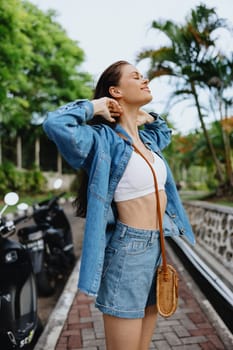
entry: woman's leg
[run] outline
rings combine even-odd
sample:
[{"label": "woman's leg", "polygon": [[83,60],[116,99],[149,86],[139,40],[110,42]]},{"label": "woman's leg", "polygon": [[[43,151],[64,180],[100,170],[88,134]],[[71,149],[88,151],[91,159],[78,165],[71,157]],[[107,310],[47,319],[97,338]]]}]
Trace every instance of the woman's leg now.
[{"label": "woman's leg", "polygon": [[107,350],[121,350],[125,349],[130,350],[141,350],[140,346],[141,342],[142,326],[142,319],[130,319],[120,318],[104,314],[103,316],[104,322],[105,333]]},{"label": "woman's leg", "polygon": [[104,314],[103,316],[104,322],[106,341],[107,350],[120,350],[124,349],[131,350],[147,350],[149,349],[157,318],[157,312],[156,307],[153,305],[146,308],[145,315],[143,319],[130,319],[120,318]]},{"label": "woman's leg", "polygon": [[155,305],[151,305],[153,306],[148,306],[145,311],[145,315],[143,319],[142,320],[142,330],[141,335],[140,350],[148,350],[150,346],[151,340],[154,332],[158,314],[157,310]]}]

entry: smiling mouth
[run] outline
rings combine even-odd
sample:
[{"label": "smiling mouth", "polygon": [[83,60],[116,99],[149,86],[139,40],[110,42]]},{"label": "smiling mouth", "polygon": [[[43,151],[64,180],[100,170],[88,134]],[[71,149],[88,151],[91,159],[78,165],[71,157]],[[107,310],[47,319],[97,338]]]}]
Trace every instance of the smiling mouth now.
[{"label": "smiling mouth", "polygon": [[150,93],[151,93],[150,89],[148,88],[143,88],[142,90],[146,91]]}]

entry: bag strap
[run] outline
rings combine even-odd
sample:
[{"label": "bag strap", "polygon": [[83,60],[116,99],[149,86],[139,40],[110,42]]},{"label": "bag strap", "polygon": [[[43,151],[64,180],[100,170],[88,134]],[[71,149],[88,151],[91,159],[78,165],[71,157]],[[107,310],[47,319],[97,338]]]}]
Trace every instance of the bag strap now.
[{"label": "bag strap", "polygon": [[[165,248],[165,241],[163,232],[162,221],[161,207],[160,202],[158,186],[157,178],[154,170],[151,164],[139,149],[133,144],[132,145],[134,149],[146,162],[150,168],[151,169],[154,181],[155,189],[155,193],[157,205],[157,209],[159,225],[160,237],[160,241],[162,257],[162,269],[164,277],[164,280],[168,280],[167,264]],[[118,134],[119,136],[125,140],[127,140],[125,136],[123,134],[119,133]]]}]

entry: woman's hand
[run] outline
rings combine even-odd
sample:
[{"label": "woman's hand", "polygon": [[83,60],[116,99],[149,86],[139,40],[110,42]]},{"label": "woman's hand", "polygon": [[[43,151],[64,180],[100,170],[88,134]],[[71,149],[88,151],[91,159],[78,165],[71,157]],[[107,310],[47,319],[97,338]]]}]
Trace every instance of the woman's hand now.
[{"label": "woman's hand", "polygon": [[137,117],[137,126],[139,126],[143,125],[147,123],[152,123],[154,120],[154,118],[148,113],[143,110],[140,109]]},{"label": "woman's hand", "polygon": [[116,121],[115,118],[119,118],[121,116],[122,112],[122,108],[117,101],[111,98],[106,97],[102,97],[104,98],[95,99],[91,101],[93,105],[94,109],[94,115],[100,115],[104,117],[107,121],[114,122]]}]

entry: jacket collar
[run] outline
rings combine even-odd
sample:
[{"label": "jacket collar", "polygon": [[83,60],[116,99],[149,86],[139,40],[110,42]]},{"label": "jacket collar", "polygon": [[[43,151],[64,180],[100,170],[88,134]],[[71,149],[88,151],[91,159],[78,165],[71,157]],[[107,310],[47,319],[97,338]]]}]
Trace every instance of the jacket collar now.
[{"label": "jacket collar", "polygon": [[131,137],[130,136],[120,124],[117,124],[114,129],[117,134],[121,134],[126,137],[124,138],[127,143],[131,145],[133,144],[133,141]]}]

